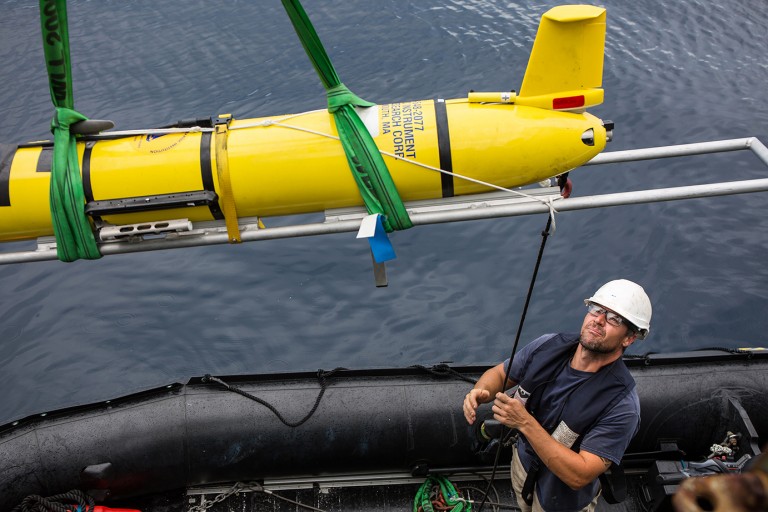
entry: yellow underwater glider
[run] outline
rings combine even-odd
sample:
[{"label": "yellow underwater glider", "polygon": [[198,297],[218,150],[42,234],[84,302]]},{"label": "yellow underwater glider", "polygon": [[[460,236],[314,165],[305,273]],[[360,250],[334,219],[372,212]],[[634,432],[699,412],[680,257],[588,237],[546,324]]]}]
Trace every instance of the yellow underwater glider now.
[{"label": "yellow underwater glider", "polygon": [[[605,32],[605,9],[591,6],[577,5],[554,7],[543,16],[519,93],[472,93],[462,99],[409,101],[357,109],[384,159],[403,202],[492,191],[484,182],[507,188],[525,185],[565,173],[587,162],[603,150],[613,128],[584,110],[603,101],[602,79]],[[331,114],[324,110],[298,114],[254,119],[235,119],[225,115],[205,125],[121,132],[105,132],[78,136],[77,148],[86,203],[84,207],[95,231],[145,223],[197,222],[223,219],[228,205],[238,218],[297,214],[364,204],[351,174]],[[48,200],[52,142],[22,144],[3,157],[0,169],[0,241],[29,239],[54,234]]]}]

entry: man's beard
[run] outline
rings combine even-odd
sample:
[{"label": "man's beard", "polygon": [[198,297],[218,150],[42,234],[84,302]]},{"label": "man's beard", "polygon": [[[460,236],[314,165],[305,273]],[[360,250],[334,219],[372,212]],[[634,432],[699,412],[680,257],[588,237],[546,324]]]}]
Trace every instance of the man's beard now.
[{"label": "man's beard", "polygon": [[[615,350],[606,346],[606,342],[605,338],[606,334],[601,328],[590,325],[583,330],[587,331],[587,334],[581,333],[580,338],[580,345],[586,350],[598,354],[607,354],[611,353]],[[592,336],[588,331],[590,327],[601,332],[602,338],[598,340],[592,339],[586,339]]]},{"label": "man's beard", "polygon": [[596,341],[592,340],[588,341],[582,337],[580,340],[581,346],[587,351],[599,354],[608,354],[614,352],[614,349],[606,347],[601,341]]}]

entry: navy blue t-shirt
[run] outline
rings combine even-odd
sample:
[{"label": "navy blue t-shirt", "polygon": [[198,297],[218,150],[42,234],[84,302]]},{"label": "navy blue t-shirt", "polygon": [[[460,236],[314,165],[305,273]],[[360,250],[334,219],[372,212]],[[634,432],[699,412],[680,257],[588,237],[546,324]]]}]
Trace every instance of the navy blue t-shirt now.
[{"label": "navy blue t-shirt", "polygon": [[[640,417],[640,405],[637,393],[634,389],[606,413],[589,432],[584,433],[580,449],[605,458],[615,463],[619,464],[629,443],[639,429]],[[554,381],[546,386],[536,416],[537,421],[543,425],[551,425],[555,423],[570,392],[593,374],[572,369],[567,363]],[[555,335],[547,334],[535,340],[521,349],[515,356],[509,378],[516,383],[521,380],[521,371],[535,349]],[[518,452],[524,468],[528,471],[532,460],[533,450],[521,434],[518,443]],[[595,480],[592,485],[586,485],[578,494],[590,495],[588,502],[596,495],[599,481]],[[537,486],[540,501],[548,491]],[[504,363],[505,372],[509,362],[508,358]]]}]

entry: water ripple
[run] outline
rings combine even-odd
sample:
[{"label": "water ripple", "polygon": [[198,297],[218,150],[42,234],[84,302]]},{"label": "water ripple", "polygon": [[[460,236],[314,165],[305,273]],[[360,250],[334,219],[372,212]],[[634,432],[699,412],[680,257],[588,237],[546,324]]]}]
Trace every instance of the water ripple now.
[{"label": "water ripple", "polygon": [[[491,364],[506,356],[514,340],[546,219],[544,215],[417,228],[391,236],[399,258],[388,264],[389,288],[374,288],[368,247],[352,234],[110,257],[97,262],[51,263],[0,267],[0,347],[0,386],[8,391],[0,401],[0,422],[43,410],[107,398],[204,373],[227,374],[347,367],[394,366],[444,361]],[[669,351],[713,345],[737,346],[766,344],[768,291],[764,253],[768,243],[765,194],[574,212],[557,215],[557,232],[549,239],[521,340],[525,342],[543,332],[577,329],[584,313],[580,302],[604,280],[624,276],[644,283],[654,302],[653,335],[630,351]],[[240,117],[288,113],[324,107],[324,93],[283,12],[258,2],[136,2],[71,0],[69,4],[77,108],[89,116],[115,119],[121,128],[136,128],[228,112]],[[610,150],[756,135],[768,142],[768,108],[762,98],[768,78],[768,44],[763,34],[768,18],[765,2],[727,0],[714,5],[700,0],[609,2],[604,84],[607,99],[594,113],[618,123]],[[350,2],[331,0],[306,5],[344,82],[362,96],[376,101],[461,96],[469,90],[507,90],[519,88],[539,18],[555,1],[529,3],[489,0]],[[0,0],[0,74],[5,88],[0,93],[0,143],[48,137],[52,109],[42,59],[37,8],[12,0]],[[584,168],[572,172],[577,196],[763,176],[766,172],[751,155],[729,155]]]}]

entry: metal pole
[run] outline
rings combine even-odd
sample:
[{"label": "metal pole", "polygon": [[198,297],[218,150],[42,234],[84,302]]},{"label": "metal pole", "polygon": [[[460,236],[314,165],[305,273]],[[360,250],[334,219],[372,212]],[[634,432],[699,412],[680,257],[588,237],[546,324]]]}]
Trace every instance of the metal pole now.
[{"label": "metal pole", "polygon": [[761,141],[754,137],[749,139],[748,138],[749,146],[753,153],[768,167],[768,149]]},{"label": "metal pole", "polygon": [[[558,212],[626,205],[670,201],[768,191],[768,179],[751,180],[599,195],[557,200],[553,203]],[[550,210],[547,205],[537,202],[413,214],[412,218],[414,225],[424,225],[546,213]],[[226,233],[210,233],[203,235],[149,240],[138,243],[124,242],[100,245],[102,254],[107,255],[221,244],[229,243]],[[243,242],[321,235],[357,231],[360,224],[359,219],[326,223],[315,223],[264,229],[243,232],[242,237]],[[51,260],[56,259],[56,251],[35,251],[0,254],[0,264]]]},{"label": "metal pole", "polygon": [[614,163],[646,160],[653,159],[667,158],[736,151],[750,149],[750,145],[756,141],[761,147],[763,145],[755,138],[747,138],[743,139],[737,139],[677,145],[602,153],[598,155],[584,165],[598,165]]},{"label": "metal pole", "polygon": [[[558,200],[553,203],[557,212],[563,212],[595,208],[690,199],[768,191],[768,179],[751,180],[640,191],[580,197]],[[429,224],[525,215],[548,212],[549,208],[544,204],[536,202],[516,204],[466,210],[428,213],[414,216],[413,221],[415,225]]]}]

